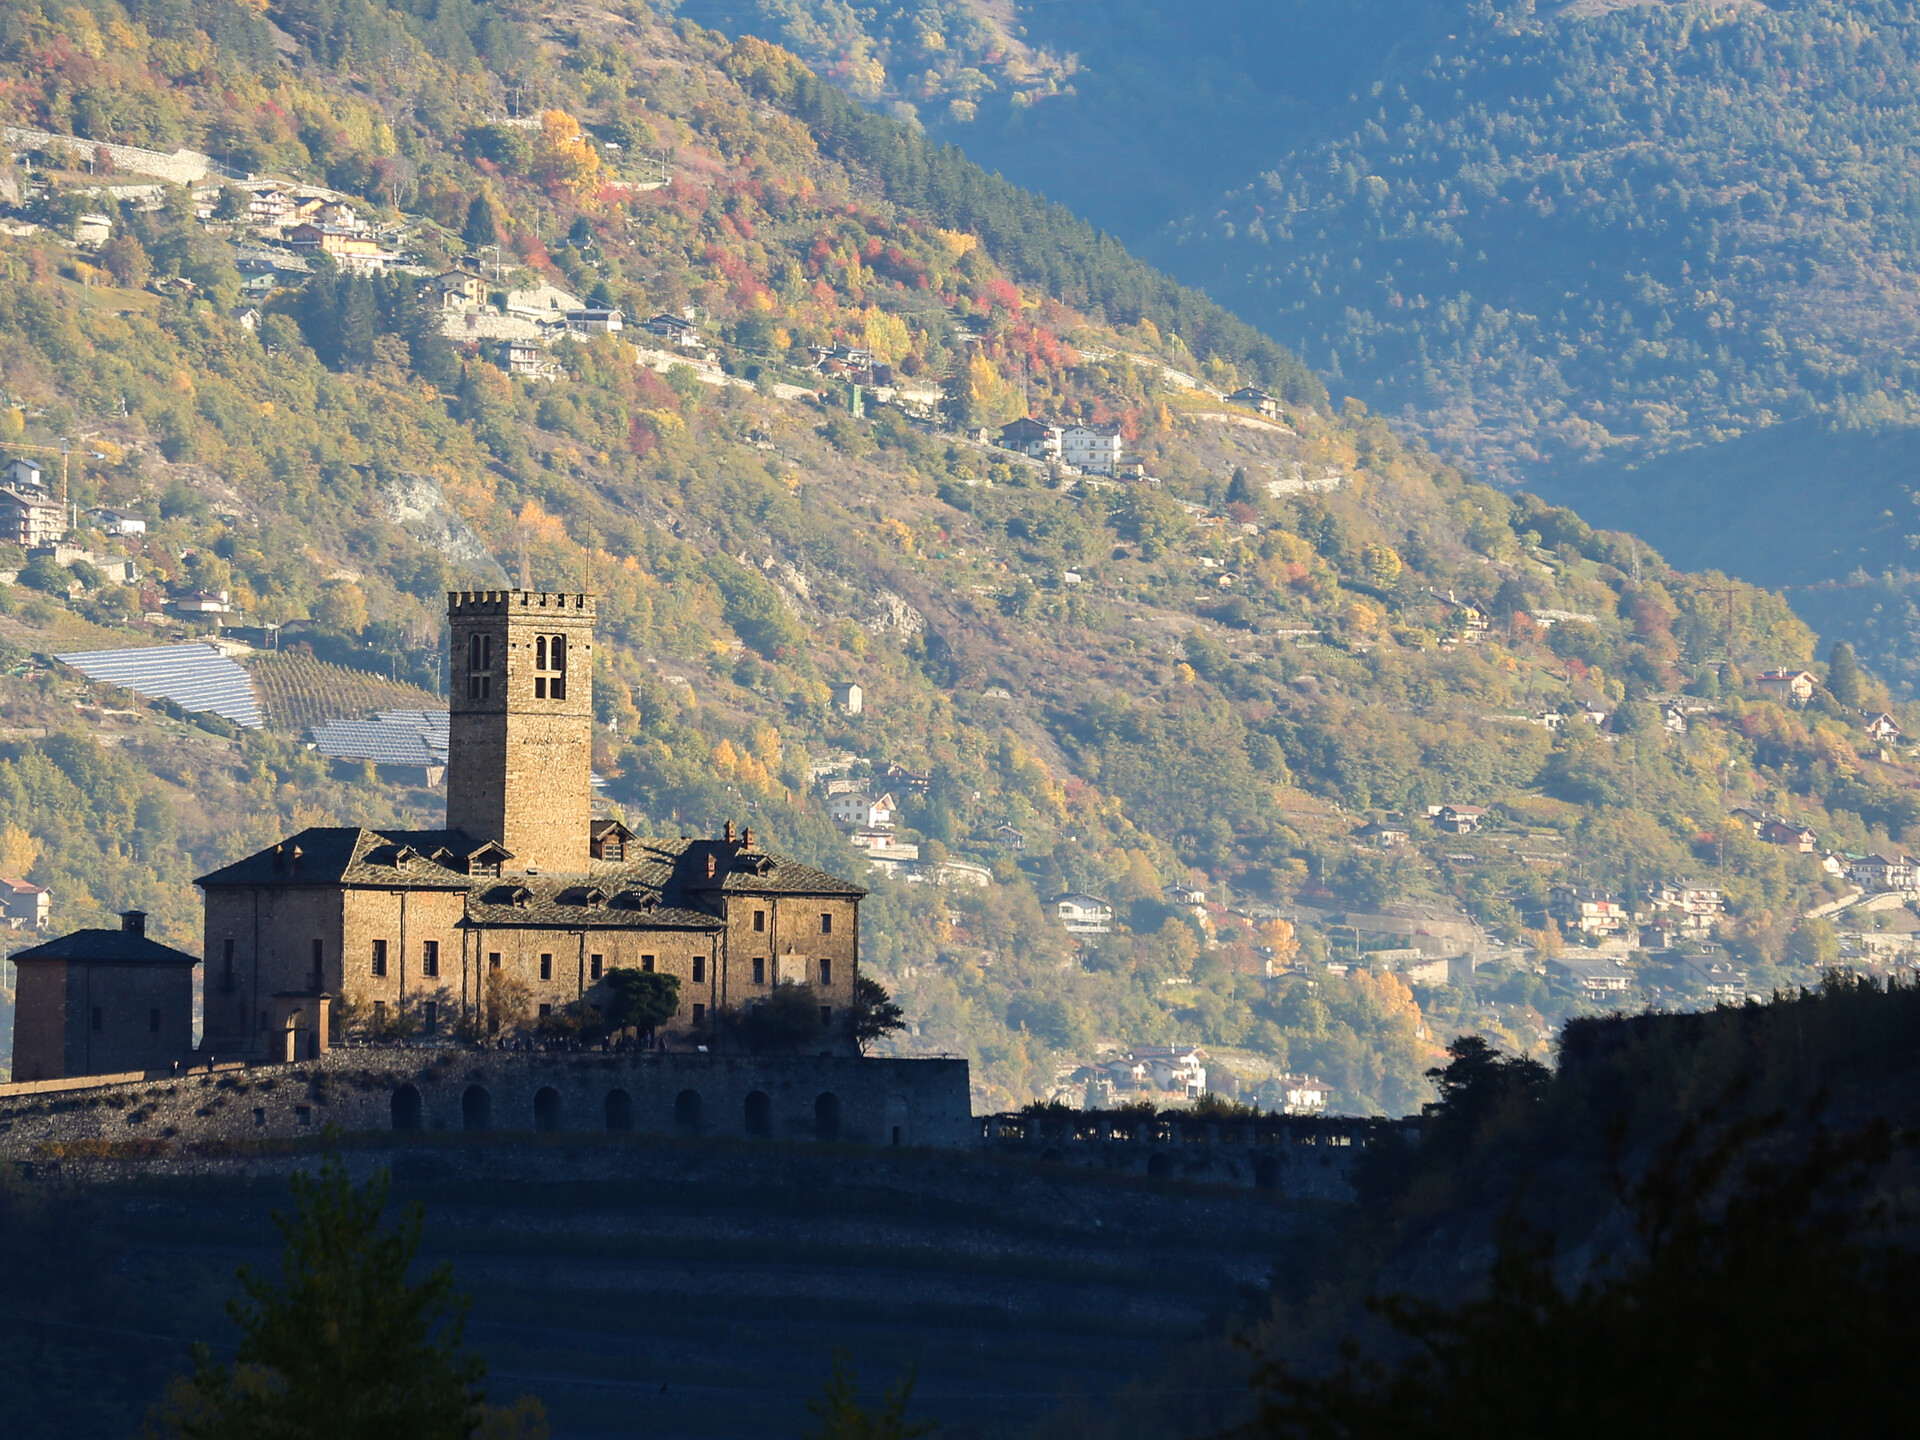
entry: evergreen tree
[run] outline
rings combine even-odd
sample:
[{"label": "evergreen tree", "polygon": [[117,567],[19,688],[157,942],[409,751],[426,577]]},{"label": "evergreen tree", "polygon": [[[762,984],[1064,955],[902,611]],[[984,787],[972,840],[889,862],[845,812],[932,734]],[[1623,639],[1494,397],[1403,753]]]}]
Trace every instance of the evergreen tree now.
[{"label": "evergreen tree", "polygon": [[371,364],[374,356],[374,341],[379,331],[379,311],[372,285],[366,279],[350,277],[341,282],[339,357],[340,368],[361,368]]},{"label": "evergreen tree", "polygon": [[499,243],[499,232],[491,201],[484,195],[476,195],[470,203],[461,237],[470,250],[476,251]]},{"label": "evergreen tree", "polygon": [[1830,650],[1827,688],[1837,702],[1850,709],[1858,709],[1863,699],[1863,679],[1853,648],[1845,641],[1837,641]]},{"label": "evergreen tree", "polygon": [[412,1206],[392,1229],[380,1225],[391,1179],[386,1171],[356,1189],[338,1156],[329,1156],[317,1175],[294,1173],[295,1211],[273,1217],[287,1242],[278,1281],[241,1269],[244,1298],[227,1307],[242,1335],[232,1364],[218,1364],[206,1346],[197,1347],[194,1377],[177,1385],[160,1420],[163,1433],[190,1440],[470,1440],[481,1423],[484,1361],[462,1350],[465,1302],[454,1294],[451,1269],[443,1263],[415,1283],[407,1278],[419,1248],[422,1212]]}]

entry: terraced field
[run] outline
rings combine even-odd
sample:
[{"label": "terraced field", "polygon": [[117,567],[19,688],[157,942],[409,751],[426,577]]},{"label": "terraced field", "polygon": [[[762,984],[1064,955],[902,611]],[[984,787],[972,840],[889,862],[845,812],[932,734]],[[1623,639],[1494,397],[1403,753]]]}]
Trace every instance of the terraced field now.
[{"label": "terraced field", "polygon": [[245,661],[272,728],[301,735],[316,722],[337,718],[361,719],[377,710],[445,709],[445,700],[421,688],[320,660],[298,652],[259,653]]},{"label": "terraced field", "polygon": [[[425,1204],[428,1259],[448,1259],[473,1302],[468,1336],[490,1358],[494,1398],[539,1394],[561,1438],[636,1436],[739,1440],[800,1432],[837,1347],[845,1349],[874,1395],[909,1368],[918,1372],[915,1412],[941,1422],[944,1440],[1021,1434],[1068,1398],[1110,1396],[1262,1282],[1278,1245],[1315,1215],[1272,1195],[1124,1178],[986,1155],[590,1137],[477,1141],[428,1134],[401,1148],[353,1151],[354,1167],[394,1166],[396,1198]],[[122,1408],[186,1357],[186,1341],[231,1333],[219,1310],[237,1264],[271,1265],[278,1249],[267,1214],[283,1197],[288,1158],[198,1176],[124,1175],[88,1188],[112,1216],[121,1299],[106,1326],[151,1337]],[[1200,1427],[1244,1391],[1232,1376],[1181,1407]],[[50,1337],[0,1317],[0,1349]],[[27,1427],[32,1436],[105,1433],[95,1415],[91,1430]],[[118,1343],[74,1330],[56,1338],[77,1345]],[[0,1395],[10,1414],[40,1408],[24,1397]]]}]

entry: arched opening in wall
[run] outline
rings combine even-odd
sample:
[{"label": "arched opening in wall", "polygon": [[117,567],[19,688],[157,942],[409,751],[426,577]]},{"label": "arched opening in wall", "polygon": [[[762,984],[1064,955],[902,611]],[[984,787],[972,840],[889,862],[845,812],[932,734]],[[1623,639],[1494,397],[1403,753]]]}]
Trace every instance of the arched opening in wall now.
[{"label": "arched opening in wall", "polygon": [[611,1132],[633,1131],[634,1127],[634,1103],[631,1094],[623,1089],[614,1089],[607,1094],[605,1104],[605,1128]]},{"label": "arched opening in wall", "polygon": [[1174,1168],[1172,1158],[1163,1152],[1156,1152],[1149,1157],[1147,1168],[1148,1176],[1156,1178],[1166,1178],[1172,1176]]},{"label": "arched opening in wall", "polygon": [[462,1097],[462,1109],[463,1129],[470,1131],[484,1131],[491,1128],[491,1095],[484,1087],[473,1085],[467,1088]]},{"label": "arched opening in wall", "polygon": [[841,1128],[841,1103],[838,1096],[827,1091],[817,1097],[814,1108],[816,1139],[822,1141],[835,1141],[839,1139]]},{"label": "arched opening in wall", "polygon": [[772,1110],[770,1097],[763,1091],[754,1091],[747,1096],[744,1103],[744,1118],[746,1133],[753,1136],[770,1136],[772,1129]]},{"label": "arched opening in wall", "polygon": [[685,1134],[697,1134],[701,1128],[703,1106],[701,1097],[697,1091],[688,1089],[680,1091],[675,1099],[673,1116],[676,1129]]},{"label": "arched opening in wall", "polygon": [[422,1097],[417,1088],[409,1083],[395,1089],[391,1098],[391,1124],[394,1131],[422,1129]]},{"label": "arched opening in wall", "polygon": [[1281,1162],[1277,1156],[1268,1155],[1256,1158],[1254,1169],[1255,1188],[1270,1191],[1278,1191],[1281,1187]]},{"label": "arched opening in wall", "polygon": [[562,1129],[561,1098],[555,1087],[545,1086],[536,1092],[533,1104],[534,1127],[537,1132],[554,1132]]}]

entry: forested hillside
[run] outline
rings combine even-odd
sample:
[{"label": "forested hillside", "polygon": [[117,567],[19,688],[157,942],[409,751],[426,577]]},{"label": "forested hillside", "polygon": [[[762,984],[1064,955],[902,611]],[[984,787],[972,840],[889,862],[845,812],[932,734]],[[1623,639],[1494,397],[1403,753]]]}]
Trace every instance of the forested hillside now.
[{"label": "forested hillside", "polygon": [[[43,150],[8,178],[18,195],[0,248],[0,441],[53,446],[78,435],[72,499],[150,517],[146,535],[91,542],[137,559],[138,587],[15,553],[9,741],[0,761],[0,822],[23,869],[54,888],[62,927],[148,901],[170,939],[192,943],[190,878],[266,828],[386,817],[421,799],[369,776],[328,773],[280,732],[227,738],[195,780],[73,708],[126,699],[74,688],[26,657],[175,633],[154,615],[168,595],[224,590],[249,620],[299,623],[317,658],[436,684],[444,591],[502,574],[599,594],[596,770],[639,830],[752,823],[779,848],[860,875],[866,863],[828,819],[828,774],[888,787],[923,880],[951,859],[980,866],[986,887],[873,875],[862,964],[898,993],[915,1031],[901,1042],[970,1055],[984,1106],[1048,1096],[1104,1049],[1200,1042],[1252,1097],[1276,1104],[1287,1072],[1323,1075],[1337,1107],[1403,1111],[1426,1093],[1423,1071],[1456,1030],[1542,1053],[1560,1016],[1592,1004],[1541,964],[1563,944],[1550,888],[1582,882],[1634,898],[1653,881],[1709,873],[1725,891],[1724,957],[1754,990],[1811,977],[1837,956],[1831,929],[1798,917],[1842,891],[1822,858],[1898,843],[1920,820],[1911,763],[1901,745],[1862,730],[1863,715],[1887,701],[1844,656],[1829,676],[1824,650],[1777,594],[1668,566],[1653,545],[1473,481],[1359,405],[1333,406],[1292,354],[1059,209],[859,107],[790,56],[639,7],[334,3],[12,6],[0,18],[7,118],[25,127],[224,157],[235,172],[272,172],[326,184],[399,239],[415,268],[367,280],[316,261],[242,300],[235,186],[101,194],[99,175]],[[457,262],[499,293],[547,284],[633,317],[690,314],[716,359],[641,364],[651,335],[577,335],[511,376],[497,347],[443,332],[419,284]],[[1369,915],[1408,907],[1484,926],[1495,962],[1418,986],[1360,944]],[[1140,462],[1140,478],[1051,473],[979,438],[1028,410],[1111,426]],[[814,364],[814,348],[869,350],[937,406],[859,403]],[[1635,961],[1635,997],[1699,1004],[1706,991],[1674,958]],[[1815,664],[1827,688],[1792,710],[1750,685],[1768,667]],[[1763,844],[1731,807],[1789,814],[1819,834],[1818,851]],[[1069,935],[1046,902],[1085,891],[1115,910],[1111,933]],[[1257,381],[1277,394],[1269,417],[1222,402],[1219,392]],[[1428,808],[1484,807],[1474,833],[1443,833]],[[79,248],[77,216],[110,210],[113,239]],[[1394,818],[1410,839],[1382,846],[1363,826]],[[862,713],[839,710],[831,686],[864,689]]]},{"label": "forested hillside", "polygon": [[[1299,351],[1338,393],[1355,393],[1493,482],[1539,489],[1607,523],[1658,530],[1674,496],[1711,523],[1676,531],[1669,549],[1688,565],[1723,564],[1760,583],[1852,582],[1890,572],[1893,605],[1910,604],[1916,299],[1913,146],[1920,129],[1920,12],[1911,3],[1573,6],[1147,4],[926,7],[890,20],[830,4],[687,0],[686,13],[790,42],[873,103],[912,107],[933,132],[1076,209]],[[1836,596],[1818,612],[1910,682],[1911,639],[1875,618],[1875,597]],[[1753,492],[1799,480],[1792,518]],[[1800,421],[1786,455],[1761,435]]]}]

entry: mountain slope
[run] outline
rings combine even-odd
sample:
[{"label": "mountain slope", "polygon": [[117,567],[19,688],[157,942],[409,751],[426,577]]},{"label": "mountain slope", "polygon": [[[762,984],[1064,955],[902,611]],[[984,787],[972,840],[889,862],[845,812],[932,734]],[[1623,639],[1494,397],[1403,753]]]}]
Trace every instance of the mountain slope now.
[{"label": "mountain slope", "polygon": [[[1846,460],[1834,467],[1873,491],[1911,488],[1904,467],[1860,470],[1854,463],[1907,445],[1919,316],[1912,153],[1920,122],[1915,83],[1920,14],[1911,4],[1668,5],[1533,7],[1077,4],[944,8],[948,23],[862,21],[833,7],[692,0],[686,12],[792,40],[832,62],[871,51],[876,100],[915,104],[933,131],[1078,210],[1296,349],[1338,390],[1359,395],[1488,478],[1592,505],[1603,523],[1640,526],[1665,484],[1682,485],[1741,542],[1734,572],[1764,584],[1800,582],[1765,554],[1807,534],[1881,574],[1906,564],[1905,550],[1859,545],[1844,503],[1773,523],[1778,512],[1750,503],[1741,458],[1717,448],[1783,423],[1812,420]],[[1898,653],[1866,607],[1820,612],[1891,665]],[[1890,427],[1888,443],[1852,449],[1850,437]],[[1671,545],[1686,564],[1721,562]],[[1846,580],[1851,561],[1818,579]]]},{"label": "mountain slope", "polygon": [[[242,325],[233,194],[113,199],[96,176],[39,156],[1,248],[7,441],[88,437],[73,478],[75,501],[141,506],[155,523],[130,541],[146,590],[35,574],[48,593],[15,592],[21,648],[40,651],[81,614],[118,644],[167,632],[149,619],[169,590],[224,589],[254,618],[301,623],[318,656],[433,680],[444,590],[512,574],[601,594],[595,766],[633,825],[670,834],[749,819],[777,846],[845,874],[864,864],[826,815],[825,776],[897,788],[903,842],[987,872],[988,889],[875,876],[862,959],[919,1022],[904,1045],[969,1054],[985,1106],[1049,1095],[1113,1047],[1199,1041],[1270,1104],[1286,1072],[1322,1073],[1346,1109],[1403,1110],[1419,1103],[1437,1039],[1468,1028],[1542,1051],[1558,1018],[1593,1002],[1539,973],[1554,881],[1630,889],[1709,867],[1730,898],[1726,937],[1755,989],[1812,975],[1832,940],[1795,933],[1794,916],[1840,888],[1815,857],[1761,845],[1725,809],[1745,802],[1787,811],[1839,848],[1890,846],[1919,819],[1908,758],[1862,733],[1858,707],[1885,702],[1870,678],[1795,714],[1746,686],[1758,669],[1812,662],[1816,640],[1775,594],[1669,568],[1649,545],[1538,501],[1476,485],[1358,405],[1331,411],[1297,359],[1073,219],[843,99],[782,50],[628,10],[280,4],[267,20],[244,5],[122,10],[15,11],[0,56],[17,122],[101,133],[75,97],[113,106],[117,139],[200,147],[334,188],[427,271],[472,260],[495,297],[545,284],[633,316],[691,310],[710,363],[659,355],[653,335],[580,335],[555,343],[543,377],[503,373],[496,347],[451,334],[402,280],[285,276]],[[1461,985],[1419,984],[1354,952],[1359,924],[1387,907],[1476,922],[1516,948]],[[976,437],[1027,408],[1116,428],[1158,484],[1054,475]],[[246,736],[236,763],[279,815],[355,817],[391,800],[378,785],[340,786]],[[60,826],[58,796],[28,783],[0,792],[0,824],[46,840],[30,874],[81,874],[107,842]],[[884,404],[863,415],[809,352],[839,344],[872,350],[909,392],[945,391],[941,423]],[[1089,890],[1115,905],[1112,935],[1070,936],[1045,902]],[[1636,993],[1680,1005],[1702,998],[1686,975],[1649,961]],[[1423,819],[1442,802],[1492,807],[1481,834],[1445,835]],[[1273,418],[1224,404],[1216,392],[1250,378],[1285,392]],[[115,237],[98,251],[64,239],[76,214],[107,205]],[[1381,850],[1356,831],[1399,813],[1414,842]],[[191,913],[185,858],[162,878],[174,917]],[[109,870],[87,903],[127,904],[134,884]],[[199,865],[230,839],[180,826]],[[833,709],[832,684],[863,686],[863,715]],[[1676,734],[1658,708],[1684,689],[1693,715]]]}]

